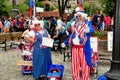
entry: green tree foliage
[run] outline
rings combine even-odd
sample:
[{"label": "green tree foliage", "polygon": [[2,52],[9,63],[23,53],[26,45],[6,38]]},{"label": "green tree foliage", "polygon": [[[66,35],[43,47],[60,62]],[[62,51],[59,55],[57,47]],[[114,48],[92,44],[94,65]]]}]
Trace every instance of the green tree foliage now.
[{"label": "green tree foliage", "polygon": [[52,11],[58,9],[58,8],[57,4],[52,3],[54,2],[49,2],[50,4],[50,11]]},{"label": "green tree foliage", "polygon": [[29,1],[31,0],[25,0],[24,3],[25,5],[26,3],[29,7]]},{"label": "green tree foliage", "polygon": [[52,6],[51,5],[50,11],[52,11],[56,9]]},{"label": "green tree foliage", "polygon": [[114,5],[115,7],[114,1],[116,0],[99,0],[99,2],[100,2],[102,7],[103,7],[104,12],[110,15],[111,16],[113,16],[114,10]]},{"label": "green tree foliage", "polygon": [[44,8],[44,6],[41,2],[37,1],[36,2],[36,7],[39,7]]},{"label": "green tree foliage", "polygon": [[57,9],[58,9],[58,4],[57,4],[53,2],[52,3],[51,1],[52,5],[54,5],[54,8]]},{"label": "green tree foliage", "polygon": [[29,11],[29,5],[27,4],[20,3],[18,6],[18,8],[20,12],[20,13],[24,13]]},{"label": "green tree foliage", "polygon": [[100,8],[100,7],[96,5],[94,4],[96,3],[93,3],[83,2],[83,6],[85,10],[88,15],[88,16],[92,16],[95,12],[97,9],[99,12]]},{"label": "green tree foliage", "polygon": [[0,15],[3,16],[9,16],[10,14],[8,13],[10,13],[12,8],[12,4],[9,3],[8,0],[1,0],[0,3]]}]

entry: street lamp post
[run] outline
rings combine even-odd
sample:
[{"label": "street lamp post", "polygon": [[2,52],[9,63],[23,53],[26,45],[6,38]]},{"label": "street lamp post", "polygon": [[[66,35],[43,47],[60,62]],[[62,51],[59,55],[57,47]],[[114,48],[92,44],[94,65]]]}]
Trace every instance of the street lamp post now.
[{"label": "street lamp post", "polygon": [[77,0],[77,4],[79,2],[83,2],[85,0]]},{"label": "street lamp post", "polygon": [[108,79],[109,80],[120,80],[120,7],[119,3],[120,5],[120,0],[114,0],[115,2],[115,17],[114,24],[113,39],[113,50],[112,55],[111,66],[110,70],[105,73],[105,75]]},{"label": "street lamp post", "polygon": [[16,8],[16,0],[12,0],[12,9],[11,10],[12,16],[15,16],[19,14],[19,10]]},{"label": "street lamp post", "polygon": [[16,6],[16,0],[12,0],[12,7],[15,8]]},{"label": "street lamp post", "polygon": [[36,16],[36,0],[33,0],[34,5],[33,8],[34,8],[33,11],[33,18],[37,17]]}]

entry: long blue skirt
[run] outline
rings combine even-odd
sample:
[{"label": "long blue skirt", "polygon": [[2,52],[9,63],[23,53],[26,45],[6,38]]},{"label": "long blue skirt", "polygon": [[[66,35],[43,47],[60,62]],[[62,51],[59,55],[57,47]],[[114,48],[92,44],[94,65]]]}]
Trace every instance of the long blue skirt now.
[{"label": "long blue skirt", "polygon": [[35,49],[33,52],[33,78],[37,79],[38,78],[42,75],[46,75],[47,76],[49,64],[50,66],[52,64],[51,53],[51,48],[43,48],[45,49],[41,49],[39,50]]}]

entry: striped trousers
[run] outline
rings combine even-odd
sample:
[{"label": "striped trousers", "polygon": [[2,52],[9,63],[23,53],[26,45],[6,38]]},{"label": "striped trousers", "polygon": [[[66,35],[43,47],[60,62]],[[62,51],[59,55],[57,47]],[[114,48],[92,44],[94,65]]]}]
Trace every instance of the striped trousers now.
[{"label": "striped trousers", "polygon": [[88,66],[85,58],[83,46],[73,46],[72,49],[72,80],[90,80],[90,67]]}]

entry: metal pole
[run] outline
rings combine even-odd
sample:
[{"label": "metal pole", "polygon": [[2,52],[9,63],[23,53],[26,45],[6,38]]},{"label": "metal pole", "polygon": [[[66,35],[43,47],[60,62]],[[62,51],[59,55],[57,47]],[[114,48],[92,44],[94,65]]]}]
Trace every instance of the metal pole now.
[{"label": "metal pole", "polygon": [[119,3],[120,5],[120,0],[114,0],[115,2],[115,8],[114,19],[115,17],[114,21],[114,25],[113,38],[113,50],[112,55],[111,66],[110,70],[105,73],[105,75],[108,79],[109,80],[120,80],[120,7]]},{"label": "metal pole", "polygon": [[85,0],[80,0],[80,2],[83,2]]},{"label": "metal pole", "polygon": [[37,17],[36,16],[36,10],[35,3],[36,5],[35,0],[33,0],[34,5],[33,10],[33,18]]}]

